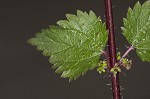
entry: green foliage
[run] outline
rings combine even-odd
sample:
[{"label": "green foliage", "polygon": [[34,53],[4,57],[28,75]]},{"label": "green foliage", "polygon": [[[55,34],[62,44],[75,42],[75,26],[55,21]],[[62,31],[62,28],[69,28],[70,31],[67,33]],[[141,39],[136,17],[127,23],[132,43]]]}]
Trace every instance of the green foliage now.
[{"label": "green foliage", "polygon": [[35,38],[30,38],[29,43],[37,47],[38,50],[43,51],[43,55],[48,56],[50,56],[49,60],[53,65],[54,63],[53,68],[57,68],[56,73],[62,73],[61,77],[66,78],[68,77],[71,80],[78,78],[80,75],[84,75],[88,70],[91,70],[98,66],[100,56],[102,52],[101,52],[104,48],[107,42],[107,35],[108,35],[105,24],[104,25],[99,17],[97,18],[93,11],[90,11],[88,15],[87,13],[78,10],[76,15],[70,14],[66,14],[66,16],[68,20],[61,20],[57,22],[58,26],[52,26],[51,25],[49,29],[42,30],[41,33],[37,33]]},{"label": "green foliage", "polygon": [[145,3],[141,5],[139,2],[136,3],[133,9],[130,8],[128,9],[127,18],[125,18],[123,19],[124,23],[124,27],[122,27],[123,34],[132,46],[133,45],[136,49],[136,51],[138,55],[143,61],[147,61],[150,62],[150,1],[146,1]]}]

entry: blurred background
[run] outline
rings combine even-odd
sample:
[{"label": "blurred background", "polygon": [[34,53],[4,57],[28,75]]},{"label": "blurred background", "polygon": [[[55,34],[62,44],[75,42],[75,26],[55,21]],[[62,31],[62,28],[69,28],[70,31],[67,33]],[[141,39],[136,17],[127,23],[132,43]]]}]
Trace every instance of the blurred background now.
[{"label": "blurred background", "polygon": [[[40,1],[42,0],[23,1],[19,0],[17,1],[11,0],[13,1],[1,1],[0,4],[0,99],[111,99],[111,93],[110,78],[107,76],[98,74],[96,71],[90,71],[84,76],[79,78],[75,81],[69,83],[68,79],[60,78],[60,74],[56,74],[55,71],[50,67],[53,65],[48,62],[48,57],[43,56],[40,51],[36,51],[36,48],[27,44],[27,40],[32,37],[34,37],[35,33],[40,32],[41,29],[47,28],[51,25],[55,25],[58,20],[62,19],[66,19],[65,16],[66,13],[76,14],[77,9],[88,12],[92,10],[105,21],[104,12],[104,0],[50,0]],[[125,77],[123,73],[120,73],[120,82],[122,91],[123,99],[150,99],[150,63],[142,62],[138,57],[134,51],[128,54],[133,61],[133,65],[131,70],[127,71],[123,71],[126,75]],[[124,46],[130,46],[126,40],[121,33],[120,27],[122,26],[122,18],[126,16],[127,10],[129,6],[132,7],[138,1],[136,0],[113,0],[113,5],[115,29],[117,50],[118,51],[124,52],[128,49]],[[145,0],[139,0],[142,4]]]}]

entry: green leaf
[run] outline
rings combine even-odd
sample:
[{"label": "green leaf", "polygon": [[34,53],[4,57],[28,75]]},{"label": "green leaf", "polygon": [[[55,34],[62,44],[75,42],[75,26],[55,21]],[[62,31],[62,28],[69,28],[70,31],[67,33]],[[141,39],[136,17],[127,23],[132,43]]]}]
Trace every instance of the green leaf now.
[{"label": "green leaf", "polygon": [[61,20],[57,22],[58,26],[52,26],[51,25],[49,29],[42,30],[41,33],[37,33],[35,38],[30,38],[29,43],[35,46],[37,46],[37,49],[43,51],[43,55],[48,56],[50,56],[49,61],[53,64],[54,64],[53,68],[57,68],[56,73],[62,73],[61,77],[66,78],[68,77],[71,80],[78,78],[80,75],[84,75],[88,70],[91,70],[95,68],[98,64],[100,56],[107,42],[107,36],[108,34],[106,29],[105,24],[102,23],[101,19],[96,17],[96,15],[91,10],[89,14],[88,13],[77,10],[77,15],[70,14],[66,14],[66,16],[68,20]]},{"label": "green leaf", "polygon": [[136,51],[138,55],[143,61],[147,61],[150,62],[150,0],[148,1],[147,1],[141,5],[140,2],[137,2],[132,10],[131,8],[128,9],[127,18],[125,18],[123,19],[124,25],[124,27],[122,27],[123,34],[131,45],[133,45],[136,49]]}]

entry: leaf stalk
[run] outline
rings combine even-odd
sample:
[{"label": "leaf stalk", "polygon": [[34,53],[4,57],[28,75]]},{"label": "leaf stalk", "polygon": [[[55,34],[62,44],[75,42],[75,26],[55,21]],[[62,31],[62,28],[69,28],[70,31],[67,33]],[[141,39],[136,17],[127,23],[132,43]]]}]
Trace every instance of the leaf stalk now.
[{"label": "leaf stalk", "polygon": [[124,54],[120,60],[120,63],[123,59],[124,58],[133,50],[134,50],[134,46],[132,46],[134,45],[130,46],[126,52]]}]

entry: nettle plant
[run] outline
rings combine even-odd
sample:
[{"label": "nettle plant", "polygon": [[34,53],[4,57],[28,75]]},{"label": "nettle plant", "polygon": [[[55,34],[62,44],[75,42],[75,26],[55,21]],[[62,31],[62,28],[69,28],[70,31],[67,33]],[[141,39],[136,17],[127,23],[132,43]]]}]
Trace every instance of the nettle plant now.
[{"label": "nettle plant", "polygon": [[[70,14],[66,14],[67,20],[61,20],[57,22],[58,26],[51,26],[47,29],[42,30],[39,34],[38,32],[35,37],[28,40],[31,45],[36,46],[38,50],[43,51],[43,56],[49,56],[50,63],[54,64],[52,68],[56,69],[56,73],[62,73],[61,77],[65,78],[69,78],[69,81],[77,79],[80,76],[85,74],[89,70],[95,69],[100,73],[107,73],[111,76],[113,99],[121,99],[120,92],[119,78],[119,74],[122,68],[130,69],[133,61],[126,58],[130,51],[135,50],[137,54],[143,61],[150,62],[150,0],[149,0],[142,4],[138,1],[133,8],[129,8],[126,18],[123,18],[123,22],[124,26],[121,27],[122,33],[126,38],[130,45],[125,53],[121,55],[120,51],[116,53],[115,38],[114,31],[114,27],[112,13],[112,7],[111,0],[105,0],[105,2],[106,24],[102,22],[100,17],[97,17],[93,11],[88,12],[90,13],[83,12],[79,10],[77,11],[77,15]],[[103,49],[107,46],[108,51]]]}]

